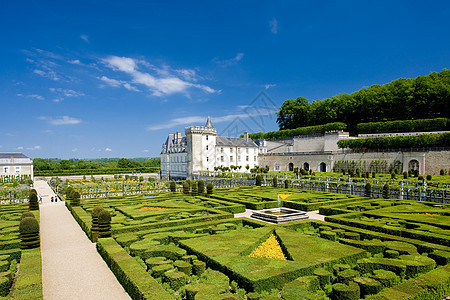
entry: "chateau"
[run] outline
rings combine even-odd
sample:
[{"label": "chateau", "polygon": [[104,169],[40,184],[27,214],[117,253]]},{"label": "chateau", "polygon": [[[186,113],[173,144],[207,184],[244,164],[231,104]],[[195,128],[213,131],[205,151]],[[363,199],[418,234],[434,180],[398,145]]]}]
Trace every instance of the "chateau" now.
[{"label": "chateau", "polygon": [[190,177],[200,171],[214,171],[215,167],[224,166],[222,167],[238,166],[240,172],[246,172],[255,166],[263,167],[268,166],[271,171],[293,171],[295,167],[316,172],[339,172],[343,169],[358,168],[362,172],[390,173],[395,170],[399,173],[411,170],[418,170],[420,174],[438,175],[441,169],[450,169],[450,149],[413,148],[409,149],[382,149],[374,151],[356,151],[338,148],[337,141],[344,139],[351,139],[386,136],[399,136],[438,133],[444,132],[421,132],[370,134],[361,135],[357,137],[351,137],[348,132],[340,131],[332,131],[320,134],[296,136],[280,140],[270,141],[261,139],[254,141],[248,138],[248,133],[244,133],[243,138],[217,136],[216,130],[212,125],[209,117],[204,127],[195,126],[185,127],[185,137],[179,132],[169,135],[162,147],[161,158],[161,177],[166,178],[182,179]]},{"label": "chateau", "polygon": [[229,137],[217,136],[217,131],[213,126],[209,117],[204,127],[198,126],[185,127],[185,136],[181,136],[181,132],[169,135],[166,141],[162,146],[161,159],[161,177],[173,179],[185,179],[200,171],[214,171],[214,167],[226,167],[235,166],[240,167],[240,172],[248,172],[248,170],[258,165],[258,153],[259,147],[255,142],[248,138],[247,132],[243,138],[237,137]]},{"label": "chateau", "polygon": [[33,160],[21,153],[13,152],[11,153],[0,153],[0,177],[8,176],[13,177],[30,176],[31,179],[33,179]]}]

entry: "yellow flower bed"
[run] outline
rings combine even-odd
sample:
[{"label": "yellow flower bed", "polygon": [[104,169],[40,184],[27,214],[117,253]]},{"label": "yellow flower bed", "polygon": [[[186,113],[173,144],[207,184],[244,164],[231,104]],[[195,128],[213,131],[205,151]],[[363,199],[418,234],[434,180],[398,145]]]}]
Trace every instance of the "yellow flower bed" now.
[{"label": "yellow flower bed", "polygon": [[274,234],[271,234],[269,238],[264,242],[259,245],[250,255],[249,253],[249,257],[254,257],[267,258],[283,260],[287,260]]}]

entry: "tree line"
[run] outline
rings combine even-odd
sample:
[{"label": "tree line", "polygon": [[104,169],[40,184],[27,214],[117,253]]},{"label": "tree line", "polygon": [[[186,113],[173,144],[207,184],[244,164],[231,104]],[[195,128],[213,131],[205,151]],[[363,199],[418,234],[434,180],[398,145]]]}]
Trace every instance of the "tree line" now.
[{"label": "tree line", "polygon": [[67,160],[35,158],[33,162],[34,171],[37,176],[39,172],[54,171],[61,171],[66,174],[83,172],[96,173],[91,171],[104,171],[106,172],[110,170],[118,171],[123,170],[134,170],[138,171],[160,169],[160,157],[155,158],[138,158],[134,159],[122,158],[115,158],[95,159],[89,160],[71,159]]},{"label": "tree line", "polygon": [[450,70],[444,70],[440,72],[434,72],[428,75],[410,79],[402,78],[383,85],[373,85],[350,94],[340,94],[328,99],[312,101],[302,97],[285,100],[277,114],[277,121],[280,130],[338,122],[343,122],[347,124],[350,131],[355,131],[357,123],[378,122],[400,120],[427,119],[436,118],[450,118]]}]

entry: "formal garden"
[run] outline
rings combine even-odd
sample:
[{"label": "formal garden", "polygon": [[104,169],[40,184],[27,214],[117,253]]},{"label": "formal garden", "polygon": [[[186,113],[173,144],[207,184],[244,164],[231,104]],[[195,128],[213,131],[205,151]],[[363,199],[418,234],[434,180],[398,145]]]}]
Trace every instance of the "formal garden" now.
[{"label": "formal garden", "polygon": [[[167,184],[167,192],[135,193],[93,198],[81,198],[74,182],[61,189],[61,197],[67,197],[66,205],[90,239],[97,242],[97,249],[119,281],[133,299],[374,299],[442,299],[450,294],[450,236],[449,226],[450,207],[445,203],[391,199],[374,199],[370,197],[266,186],[232,187],[218,190],[211,184],[188,182],[183,185]],[[276,225],[244,217],[235,218],[234,214],[243,212],[247,209],[258,210],[280,206],[307,211],[319,210],[325,216],[325,221],[311,219]],[[278,194],[290,195],[283,200],[278,201]]]}]

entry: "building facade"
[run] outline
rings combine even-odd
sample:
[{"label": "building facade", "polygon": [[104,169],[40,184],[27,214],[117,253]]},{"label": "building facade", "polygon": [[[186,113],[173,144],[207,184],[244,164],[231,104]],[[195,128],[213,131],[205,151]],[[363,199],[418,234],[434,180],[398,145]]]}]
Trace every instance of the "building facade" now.
[{"label": "building facade", "polygon": [[10,178],[16,177],[19,178],[24,176],[28,176],[33,180],[33,160],[21,153],[13,152],[11,153],[0,153],[0,177],[8,176]]},{"label": "building facade", "polygon": [[166,141],[162,146],[161,157],[161,178],[180,179],[189,178],[201,171],[214,171],[214,167],[224,167],[239,166],[241,172],[248,172],[248,170],[258,165],[258,158],[259,146],[249,138],[246,132],[243,138],[237,137],[229,137],[217,136],[217,131],[212,124],[209,117],[205,126],[191,126],[185,128],[185,136],[181,136],[181,132],[169,135]]}]

